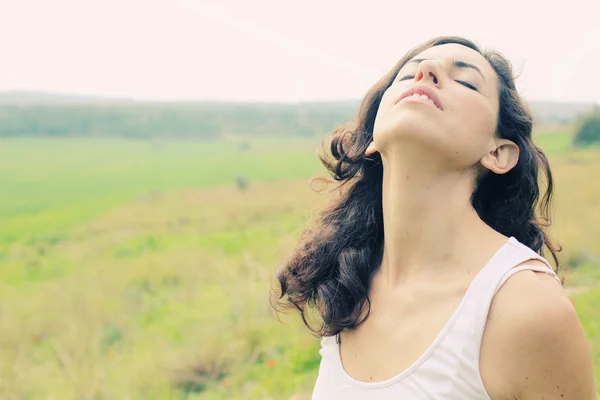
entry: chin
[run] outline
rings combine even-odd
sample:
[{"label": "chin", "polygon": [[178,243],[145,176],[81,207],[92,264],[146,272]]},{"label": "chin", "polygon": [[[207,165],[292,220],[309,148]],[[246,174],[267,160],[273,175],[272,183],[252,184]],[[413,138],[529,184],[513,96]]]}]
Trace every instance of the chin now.
[{"label": "chin", "polygon": [[448,135],[451,130],[449,127],[443,124],[441,119],[433,117],[428,113],[419,112],[416,110],[407,108],[401,110],[397,109],[389,113],[383,118],[375,123],[375,128],[376,144],[379,149],[390,148],[404,144],[410,145],[404,149],[411,148],[410,152],[439,154],[447,152],[447,147],[450,145]]},{"label": "chin", "polygon": [[390,114],[386,126],[388,131],[395,135],[422,137],[428,137],[442,134],[445,130],[441,124],[439,118],[434,118],[428,113],[419,112],[418,110],[406,109],[402,109]]}]

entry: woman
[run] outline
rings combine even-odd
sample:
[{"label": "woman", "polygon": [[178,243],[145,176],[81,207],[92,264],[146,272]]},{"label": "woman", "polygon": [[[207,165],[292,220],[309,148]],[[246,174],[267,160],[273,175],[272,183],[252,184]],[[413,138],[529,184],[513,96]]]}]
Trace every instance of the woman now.
[{"label": "woman", "polygon": [[[561,282],[541,251],[545,245],[558,265],[557,248],[547,234],[552,193],[552,178],[547,158],[531,141],[532,117],[516,91],[510,64],[497,52],[483,52],[472,42],[455,36],[432,39],[409,52],[366,94],[354,123],[336,130],[330,147],[333,159],[321,158],[340,184],[340,198],[321,213],[318,226],[306,230],[297,248],[278,274],[280,303],[299,309],[306,325],[322,337],[321,364],[312,399],[547,399],[596,400],[590,348],[576,313],[562,289]],[[536,216],[539,197],[538,171],[541,167],[547,178],[547,189]],[[320,323],[316,328],[310,317],[318,316]]]}]

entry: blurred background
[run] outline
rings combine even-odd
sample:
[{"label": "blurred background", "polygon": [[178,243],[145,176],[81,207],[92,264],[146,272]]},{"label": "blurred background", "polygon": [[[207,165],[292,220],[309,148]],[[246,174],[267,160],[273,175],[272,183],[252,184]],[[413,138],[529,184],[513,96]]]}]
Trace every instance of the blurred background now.
[{"label": "blurred background", "polygon": [[547,153],[556,179],[555,217],[552,234],[563,246],[561,274],[592,344],[598,377],[600,369],[600,91],[598,68],[600,64],[600,1],[574,0],[555,8],[522,1],[402,2],[374,0],[354,6],[348,1],[120,0],[0,0],[0,399],[309,399],[319,363],[319,341],[310,335],[293,314],[279,322],[269,313],[268,296],[272,277],[312,216],[328,198],[309,190],[309,178],[326,175],[315,154],[325,134],[353,117],[361,97],[409,48],[436,35],[461,35],[504,53],[514,63],[518,87],[535,113],[534,141]]}]

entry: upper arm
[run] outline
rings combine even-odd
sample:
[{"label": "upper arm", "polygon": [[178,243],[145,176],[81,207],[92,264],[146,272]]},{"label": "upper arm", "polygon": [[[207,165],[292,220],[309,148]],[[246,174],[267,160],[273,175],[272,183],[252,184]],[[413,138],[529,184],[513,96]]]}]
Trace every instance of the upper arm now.
[{"label": "upper arm", "polygon": [[486,332],[487,338],[485,343],[496,348],[487,352],[496,358],[498,368],[495,372],[503,376],[503,382],[500,396],[495,397],[523,400],[554,399],[597,400],[596,386],[593,374],[593,364],[589,344],[573,305],[563,292],[561,287],[552,277],[525,271],[516,274],[505,283],[494,299]]}]

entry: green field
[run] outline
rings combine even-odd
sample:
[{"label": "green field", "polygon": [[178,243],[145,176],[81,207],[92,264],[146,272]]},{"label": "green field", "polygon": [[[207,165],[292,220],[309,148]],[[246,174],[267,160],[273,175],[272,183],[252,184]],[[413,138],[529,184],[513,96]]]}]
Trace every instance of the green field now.
[{"label": "green field", "polygon": [[97,139],[75,138],[71,139],[22,139],[2,140],[0,147],[0,179],[3,183],[3,192],[0,198],[0,219],[5,229],[0,235],[0,243],[42,234],[70,226],[109,207],[145,194],[188,188],[208,187],[233,182],[237,175],[253,180],[271,180],[300,178],[316,171],[314,155],[319,142],[315,140],[294,140],[293,144],[283,139],[269,139],[253,140],[250,149],[240,150],[242,141],[203,142],[199,141],[134,141],[122,139]]},{"label": "green field", "polygon": [[[276,139],[216,141],[130,141],[123,139],[28,139],[0,140],[0,178],[3,183],[0,208],[0,399],[304,399],[310,394],[319,361],[318,343],[292,315],[281,324],[272,317],[267,300],[274,269],[290,250],[308,217],[327,198],[309,191],[308,178],[324,172],[315,155],[320,140]],[[565,246],[560,260],[571,267],[565,271],[572,297],[592,343],[598,376],[600,369],[600,245],[599,187],[591,177],[600,175],[600,151],[572,151],[567,131],[537,133],[534,140],[548,152],[556,179],[557,194],[554,236]],[[244,191],[235,183],[238,176],[250,182]]]}]

